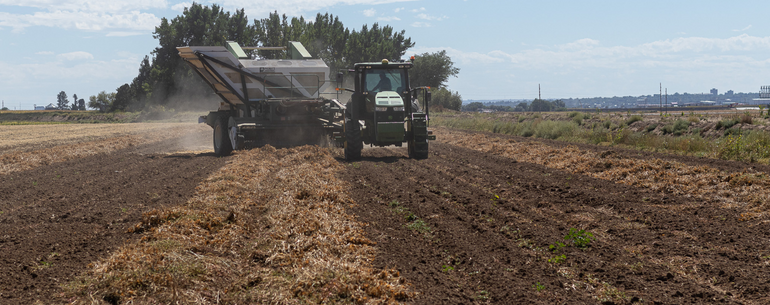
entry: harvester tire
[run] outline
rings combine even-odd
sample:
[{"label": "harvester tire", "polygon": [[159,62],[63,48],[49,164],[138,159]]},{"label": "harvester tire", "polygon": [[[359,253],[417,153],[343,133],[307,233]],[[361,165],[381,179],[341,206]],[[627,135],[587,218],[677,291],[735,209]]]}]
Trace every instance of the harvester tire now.
[{"label": "harvester tire", "polygon": [[230,138],[228,124],[228,117],[221,116],[217,118],[215,123],[214,130],[213,139],[215,155],[218,156],[226,156],[230,154],[233,150],[232,145]]},{"label": "harvester tire", "polygon": [[363,148],[363,143],[361,139],[360,124],[351,120],[346,117],[344,126],[345,136],[344,149],[345,159],[349,161],[355,161],[361,159],[361,152]]}]

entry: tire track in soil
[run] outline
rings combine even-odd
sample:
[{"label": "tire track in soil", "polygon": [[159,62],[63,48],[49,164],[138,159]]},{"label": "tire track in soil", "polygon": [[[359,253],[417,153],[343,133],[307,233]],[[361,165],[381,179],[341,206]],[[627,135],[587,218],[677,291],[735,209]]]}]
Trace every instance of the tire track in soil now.
[{"label": "tire track in soil", "polygon": [[30,304],[37,300],[56,303],[67,302],[60,297],[60,285],[72,280],[92,262],[136,239],[141,235],[126,233],[127,229],[140,221],[142,213],[161,207],[185,203],[194,192],[197,185],[224,164],[227,158],[218,158],[210,154],[141,154],[137,151],[168,151],[170,143],[156,143],[136,147],[109,154],[103,154],[54,164],[26,171],[0,176],[0,263],[0,304]]},{"label": "tire track in soil", "polygon": [[[364,160],[349,165],[342,178],[351,183],[351,195],[358,205],[351,211],[368,224],[367,234],[378,246],[375,268],[396,268],[422,294],[414,301],[418,304],[509,303],[553,304],[598,303],[604,300],[619,304],[637,302],[657,304],[702,303],[765,304],[770,301],[770,275],[768,265],[770,250],[770,231],[740,221],[736,211],[711,206],[691,198],[673,196],[512,160],[445,144],[434,143],[428,160],[407,160],[405,149],[364,149]],[[570,228],[585,229],[595,234],[596,239],[586,251],[567,246],[561,252],[567,259],[561,264],[548,263],[548,245],[563,241]],[[406,228],[407,220],[389,204],[394,199],[433,229],[429,237]],[[544,286],[539,292],[533,287],[537,282]]]}]

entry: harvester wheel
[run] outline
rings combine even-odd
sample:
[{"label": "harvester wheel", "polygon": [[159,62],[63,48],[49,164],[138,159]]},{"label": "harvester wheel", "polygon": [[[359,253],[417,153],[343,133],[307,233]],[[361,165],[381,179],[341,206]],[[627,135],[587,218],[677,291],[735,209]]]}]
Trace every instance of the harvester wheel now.
[{"label": "harvester wheel", "polygon": [[363,148],[363,143],[361,139],[360,124],[351,120],[346,117],[344,127],[345,134],[344,151],[346,160],[350,161],[361,160],[361,152]]},{"label": "harvester wheel", "polygon": [[225,156],[229,155],[232,151],[232,145],[229,134],[228,125],[228,117],[220,116],[215,123],[213,139],[214,144],[215,156]]}]

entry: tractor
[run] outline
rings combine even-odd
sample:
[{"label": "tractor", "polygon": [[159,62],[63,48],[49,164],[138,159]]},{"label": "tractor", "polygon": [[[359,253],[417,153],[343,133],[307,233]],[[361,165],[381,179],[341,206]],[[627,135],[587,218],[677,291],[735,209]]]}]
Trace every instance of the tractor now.
[{"label": "tractor", "polygon": [[[391,62],[385,59],[380,62],[356,63],[349,73],[353,74],[354,89],[343,89],[352,93],[350,100],[346,105],[344,112],[343,135],[335,134],[336,139],[343,142],[345,160],[360,160],[364,144],[380,147],[393,145],[400,146],[407,142],[409,158],[424,159],[429,156],[428,140],[436,140],[435,135],[428,129],[429,112],[428,107],[431,97],[429,87],[410,88],[408,70],[414,66],[411,62],[399,61]],[[342,83],[344,74],[337,73],[337,82]]]}]

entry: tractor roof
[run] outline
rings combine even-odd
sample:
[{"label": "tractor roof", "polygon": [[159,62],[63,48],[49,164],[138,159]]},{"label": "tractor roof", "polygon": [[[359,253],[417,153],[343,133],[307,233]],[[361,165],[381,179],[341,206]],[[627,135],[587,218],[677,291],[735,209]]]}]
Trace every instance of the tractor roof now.
[{"label": "tractor roof", "polygon": [[404,61],[391,61],[384,60],[381,62],[371,62],[357,63],[353,66],[356,70],[361,69],[386,69],[390,68],[403,69],[408,69],[413,67],[413,63]]}]

